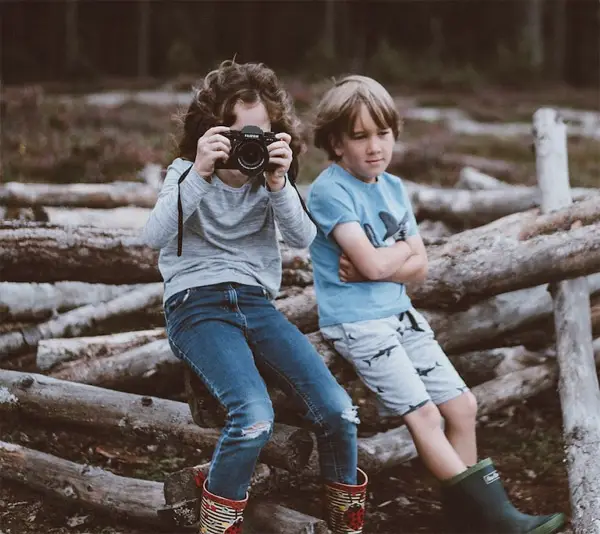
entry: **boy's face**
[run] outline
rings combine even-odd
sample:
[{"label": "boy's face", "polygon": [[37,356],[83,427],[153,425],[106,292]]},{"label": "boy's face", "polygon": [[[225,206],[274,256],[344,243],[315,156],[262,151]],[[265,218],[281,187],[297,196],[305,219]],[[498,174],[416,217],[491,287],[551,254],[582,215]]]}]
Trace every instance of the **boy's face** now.
[{"label": "boy's face", "polygon": [[390,127],[383,129],[379,128],[371,116],[365,105],[362,105],[350,135],[343,133],[341,139],[332,145],[339,159],[338,163],[345,169],[357,178],[368,183],[374,182],[377,176],[386,170],[391,160],[393,149],[395,142],[393,131]]}]

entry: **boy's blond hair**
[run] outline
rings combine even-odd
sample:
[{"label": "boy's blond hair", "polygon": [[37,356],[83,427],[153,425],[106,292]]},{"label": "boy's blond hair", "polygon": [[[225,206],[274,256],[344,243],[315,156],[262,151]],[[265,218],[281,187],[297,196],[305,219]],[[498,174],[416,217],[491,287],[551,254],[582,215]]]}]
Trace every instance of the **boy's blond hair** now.
[{"label": "boy's blond hair", "polygon": [[379,128],[385,129],[391,128],[396,140],[399,134],[400,124],[400,118],[391,95],[380,83],[369,77],[358,75],[351,75],[343,78],[327,91],[317,106],[314,124],[314,143],[316,147],[325,150],[331,160],[335,161],[339,159],[334,150],[333,144],[341,139],[342,134],[351,134],[357,116],[360,110],[361,105],[365,105],[372,118]]}]

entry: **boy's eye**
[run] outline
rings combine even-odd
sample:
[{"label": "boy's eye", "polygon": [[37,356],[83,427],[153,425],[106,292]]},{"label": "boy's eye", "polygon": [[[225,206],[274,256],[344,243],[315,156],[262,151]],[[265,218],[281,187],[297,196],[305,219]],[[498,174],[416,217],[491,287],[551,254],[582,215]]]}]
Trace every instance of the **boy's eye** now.
[{"label": "boy's eye", "polygon": [[384,129],[386,130],[381,130],[379,133],[379,135],[383,137],[384,136],[385,136],[391,131],[388,129]]}]

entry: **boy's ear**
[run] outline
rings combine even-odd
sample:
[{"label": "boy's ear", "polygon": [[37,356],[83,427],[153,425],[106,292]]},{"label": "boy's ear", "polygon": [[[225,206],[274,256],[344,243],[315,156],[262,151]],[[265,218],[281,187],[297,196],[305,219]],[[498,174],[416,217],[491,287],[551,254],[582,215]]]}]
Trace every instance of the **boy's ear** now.
[{"label": "boy's ear", "polygon": [[333,134],[330,134],[329,139],[330,146],[338,157],[342,157],[343,153],[343,149],[342,146],[341,141],[338,137]]}]

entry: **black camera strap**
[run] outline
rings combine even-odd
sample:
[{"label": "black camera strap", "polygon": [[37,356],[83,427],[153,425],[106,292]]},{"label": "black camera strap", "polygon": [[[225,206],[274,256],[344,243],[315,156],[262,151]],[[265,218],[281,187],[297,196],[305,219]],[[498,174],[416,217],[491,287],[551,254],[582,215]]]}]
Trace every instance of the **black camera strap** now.
[{"label": "black camera strap", "polygon": [[[193,166],[193,163],[181,175],[178,180],[178,199],[177,203],[178,211],[178,230],[177,255],[178,257],[182,255],[183,229],[183,211],[180,186],[191,170]],[[290,183],[297,193],[302,207],[305,212],[313,224],[318,228],[316,221],[314,219],[310,213],[300,192],[298,189],[294,178],[297,173],[298,165],[296,160],[294,160],[290,169],[287,175],[287,179]]]},{"label": "black camera strap", "polygon": [[178,208],[178,233],[177,256],[182,256],[183,227],[183,210],[181,198],[181,194],[180,185],[187,176],[193,167],[192,163],[182,174],[179,178],[178,183],[178,200],[177,204]]}]

